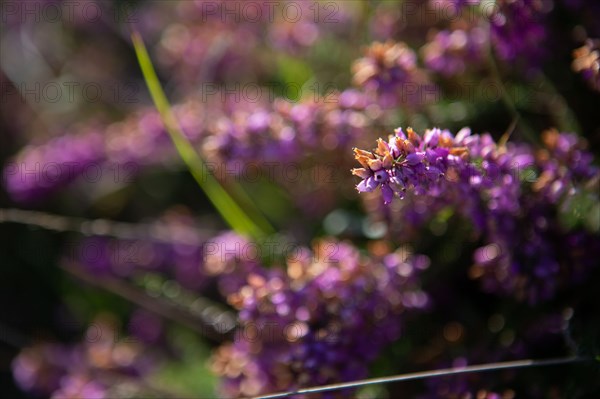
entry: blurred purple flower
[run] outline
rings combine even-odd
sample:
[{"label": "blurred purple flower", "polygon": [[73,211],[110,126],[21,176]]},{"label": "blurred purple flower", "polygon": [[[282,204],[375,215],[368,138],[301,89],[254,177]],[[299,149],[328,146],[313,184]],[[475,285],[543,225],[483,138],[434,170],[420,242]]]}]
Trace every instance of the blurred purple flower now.
[{"label": "blurred purple flower", "polygon": [[431,100],[437,91],[436,87],[430,82],[426,73],[417,66],[417,58],[415,52],[405,43],[388,41],[384,43],[378,42],[372,43],[365,51],[365,55],[354,62],[352,69],[354,74],[353,79],[354,84],[376,99],[379,104],[386,108],[400,105],[421,106]]},{"label": "blurred purple flower", "polygon": [[363,258],[351,244],[330,241],[318,243],[314,251],[299,251],[288,261],[287,274],[280,270],[272,269],[265,273],[248,275],[246,285],[229,296],[229,302],[239,310],[241,324],[238,338],[218,350],[213,359],[213,370],[224,377],[221,393],[226,397],[248,396],[286,389],[364,378],[367,374],[367,366],[380,352],[386,344],[398,338],[402,324],[402,316],[408,309],[421,309],[427,306],[429,297],[419,289],[416,277],[428,264],[427,259],[419,256],[408,256],[407,252],[390,253],[383,262]]},{"label": "blurred purple flower", "polygon": [[465,73],[469,69],[473,70],[480,66],[485,58],[486,45],[488,40],[487,34],[482,28],[474,27],[470,30],[456,29],[451,31],[447,30],[437,32],[429,42],[420,49],[423,56],[426,67],[434,71],[442,74],[448,77]]},{"label": "blurred purple flower", "polygon": [[524,61],[526,65],[537,66],[542,59],[546,55],[544,47],[539,45],[547,39],[547,29],[545,25],[545,18],[551,7],[551,2],[546,0],[501,0],[495,3],[488,17],[491,28],[491,41],[498,57],[507,62],[512,62],[518,59]]},{"label": "blurred purple flower", "polygon": [[583,46],[573,51],[573,58],[572,67],[573,71],[581,74],[583,78],[587,81],[591,88],[597,91],[600,91],[600,39],[588,39]]}]

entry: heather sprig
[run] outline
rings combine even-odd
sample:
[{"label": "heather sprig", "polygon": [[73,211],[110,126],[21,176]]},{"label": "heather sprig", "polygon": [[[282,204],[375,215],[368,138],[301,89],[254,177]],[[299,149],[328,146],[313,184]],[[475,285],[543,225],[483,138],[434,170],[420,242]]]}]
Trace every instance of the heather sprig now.
[{"label": "heather sprig", "polygon": [[457,189],[464,191],[476,191],[484,196],[491,209],[516,210],[514,202],[520,194],[522,184],[529,184],[533,190],[549,197],[551,203],[556,203],[567,192],[573,193],[577,184],[581,185],[598,174],[598,168],[592,164],[593,158],[585,148],[585,143],[572,134],[560,133],[554,130],[546,132],[543,137],[546,147],[538,152],[528,145],[512,143],[498,143],[488,134],[472,134],[469,128],[462,128],[455,136],[449,131],[436,128],[427,130],[422,137],[409,127],[406,134],[399,127],[387,142],[380,138],[376,149],[369,151],[354,148],[355,159],[364,167],[351,170],[353,174],[363,179],[357,186],[358,192],[369,192],[381,185],[384,203],[390,203],[396,193],[401,199],[408,188],[418,195],[438,196],[442,190]]},{"label": "heather sprig", "polygon": [[485,48],[489,39],[487,32],[479,26],[475,26],[470,29],[463,29],[443,30],[434,34],[429,42],[424,45],[421,49],[421,53],[426,67],[447,77],[451,77],[465,73],[469,69],[476,69],[482,65],[485,58]]},{"label": "heather sprig", "polygon": [[[326,153],[335,154],[340,147],[348,148],[352,142],[366,133],[375,122],[365,111],[371,104],[364,94],[353,88],[337,93],[328,93],[326,98],[307,98],[295,103],[278,97],[274,102],[220,101],[222,92],[204,102],[198,95],[185,98],[171,108],[183,134],[193,147],[210,166],[200,167],[200,178],[205,181],[212,170],[218,176],[242,174],[246,165],[267,168],[274,165],[280,170],[293,163],[299,163],[311,156]],[[45,199],[60,189],[78,181],[97,181],[110,178],[117,184],[131,183],[148,168],[177,163],[177,155],[160,115],[155,109],[141,108],[124,119],[107,125],[76,130],[46,142],[25,147],[6,164],[3,171],[7,191],[16,202],[34,203]],[[269,172],[258,170],[265,176]]]},{"label": "heather sprig", "polygon": [[351,170],[353,174],[363,179],[356,187],[359,192],[371,192],[380,185],[384,203],[389,204],[395,195],[403,198],[407,189],[414,189],[416,193],[437,192],[440,188],[438,184],[446,172],[453,167],[464,169],[465,161],[468,157],[468,149],[459,143],[471,132],[466,129],[460,132],[456,139],[449,132],[438,129],[428,130],[422,139],[412,128],[407,128],[407,135],[400,128],[395,131],[395,135],[390,135],[387,142],[380,138],[376,150],[368,151],[354,148],[355,158],[363,167]]},{"label": "heather sprig", "polygon": [[355,61],[352,67],[354,84],[363,90],[379,104],[385,108],[400,106],[419,108],[432,99],[437,92],[437,88],[429,79],[427,72],[418,66],[416,53],[405,43],[388,40],[384,42],[375,42],[365,49],[363,57]]},{"label": "heather sprig", "polygon": [[[495,142],[490,135],[472,135],[468,129],[463,129],[454,137],[450,132],[437,129],[428,130],[422,137],[409,128],[406,134],[400,129],[386,142],[379,138],[377,150],[369,151],[355,149],[355,158],[364,167],[355,169],[351,172],[363,179],[357,186],[358,192],[370,192],[380,186],[384,203],[389,205],[395,195],[403,199],[408,189],[416,197],[430,198],[433,203],[429,208],[432,212],[448,206],[470,221],[486,244],[474,252],[475,265],[470,272],[471,277],[481,279],[485,291],[513,295],[518,299],[534,303],[552,298],[558,290],[583,279],[592,270],[594,257],[581,256],[582,247],[587,247],[590,254],[597,254],[600,243],[594,232],[579,226],[570,227],[561,222],[561,213],[570,212],[568,203],[575,201],[576,195],[590,196],[598,179],[598,168],[592,164],[592,156],[586,151],[585,143],[574,135],[549,131],[542,136],[546,148],[536,150],[527,145]],[[427,219],[408,217],[414,223],[423,223]]]},{"label": "heather sprig", "polygon": [[358,379],[367,376],[367,365],[375,359],[386,345],[400,336],[404,314],[414,309],[423,309],[429,304],[428,296],[420,290],[417,275],[428,266],[428,258],[418,255],[411,255],[402,250],[386,255],[381,259],[363,257],[349,242],[324,241],[317,244],[313,252],[305,248],[288,260],[287,270],[273,269],[258,273],[250,273],[244,286],[229,296],[229,303],[239,310],[240,326],[237,339],[219,349],[213,360],[213,370],[224,377],[221,393],[226,397],[250,396],[284,389]]},{"label": "heather sprig", "polygon": [[105,161],[104,143],[101,132],[93,127],[85,136],[71,135],[66,135],[54,138],[43,144],[35,146],[31,145],[24,148],[18,156],[4,167],[3,178],[6,188],[16,201],[26,202],[46,196],[52,191],[67,186],[83,174],[92,170],[96,173],[98,165]]}]

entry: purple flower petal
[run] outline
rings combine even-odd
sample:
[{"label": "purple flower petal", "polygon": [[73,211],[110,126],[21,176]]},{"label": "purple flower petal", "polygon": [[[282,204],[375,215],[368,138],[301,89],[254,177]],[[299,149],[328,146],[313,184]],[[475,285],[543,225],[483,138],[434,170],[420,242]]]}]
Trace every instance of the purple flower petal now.
[{"label": "purple flower petal", "polygon": [[413,166],[419,164],[423,161],[424,157],[425,154],[422,152],[418,152],[420,153],[413,153],[408,155],[406,159],[408,164]]},{"label": "purple flower petal", "polygon": [[356,187],[359,192],[370,192],[374,190],[377,186],[379,183],[372,177],[370,177],[360,182]]},{"label": "purple flower petal", "polygon": [[385,204],[390,204],[393,198],[394,192],[387,184],[383,184],[381,187],[384,203]]}]

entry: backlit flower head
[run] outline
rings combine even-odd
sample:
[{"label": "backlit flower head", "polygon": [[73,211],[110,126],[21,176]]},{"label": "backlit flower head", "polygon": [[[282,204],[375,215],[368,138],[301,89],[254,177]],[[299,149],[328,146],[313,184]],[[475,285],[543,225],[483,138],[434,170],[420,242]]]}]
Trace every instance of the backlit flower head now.
[{"label": "backlit flower head", "polygon": [[436,184],[450,166],[459,165],[468,157],[468,150],[459,144],[461,140],[471,133],[466,129],[460,132],[456,139],[447,130],[433,129],[427,130],[423,139],[409,127],[405,134],[401,128],[397,129],[394,135],[390,135],[387,142],[380,138],[376,149],[369,151],[354,148],[355,159],[361,164],[362,168],[352,169],[353,174],[363,179],[356,187],[359,192],[369,192],[381,185],[384,203],[389,204],[395,194],[402,198],[406,189],[414,189],[419,193],[435,188]]}]

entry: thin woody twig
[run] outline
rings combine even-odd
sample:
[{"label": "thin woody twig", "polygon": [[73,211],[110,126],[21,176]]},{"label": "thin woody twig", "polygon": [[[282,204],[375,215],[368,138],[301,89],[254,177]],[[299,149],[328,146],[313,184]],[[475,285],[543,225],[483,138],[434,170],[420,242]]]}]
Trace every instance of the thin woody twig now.
[{"label": "thin woody twig", "polygon": [[322,386],[298,389],[299,390],[271,394],[256,397],[253,399],[265,399],[284,398],[292,395],[317,393],[348,388],[354,388],[377,384],[421,379],[435,377],[490,371],[495,371],[505,369],[510,369],[547,366],[565,364],[588,361],[592,359],[580,357],[572,356],[571,357],[555,358],[539,360],[530,359],[513,361],[501,362],[470,366],[440,369],[431,371],[417,372],[386,377],[376,378],[333,384]]},{"label": "thin woody twig", "polygon": [[[189,314],[186,310],[172,304],[159,299],[150,297],[140,290],[116,278],[109,276],[101,276],[91,275],[81,268],[69,263],[63,263],[61,267],[72,275],[85,282],[103,289],[121,297],[139,306],[170,320],[174,321],[191,329],[210,339],[219,342],[226,340],[235,326],[235,322],[236,318],[226,310],[221,311],[222,316],[228,319],[230,328],[225,331],[221,331],[220,327],[221,323],[215,323],[214,320],[206,320],[199,316]],[[210,302],[206,299],[207,304]]]},{"label": "thin woody twig", "polygon": [[16,223],[30,225],[58,232],[73,232],[88,236],[92,235],[99,236],[107,236],[125,240],[134,239],[141,239],[169,243],[184,243],[190,245],[201,245],[211,235],[210,231],[182,225],[176,227],[187,234],[172,235],[169,224],[159,222],[151,223],[130,223],[118,222],[105,219],[88,219],[13,208],[0,208],[0,223]]}]

